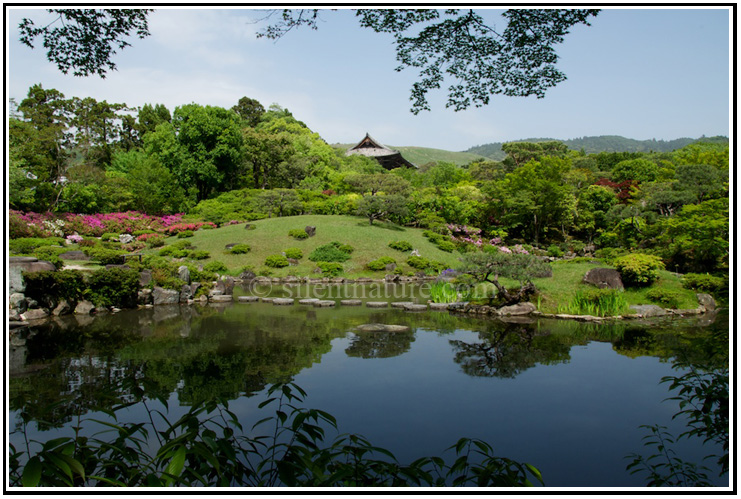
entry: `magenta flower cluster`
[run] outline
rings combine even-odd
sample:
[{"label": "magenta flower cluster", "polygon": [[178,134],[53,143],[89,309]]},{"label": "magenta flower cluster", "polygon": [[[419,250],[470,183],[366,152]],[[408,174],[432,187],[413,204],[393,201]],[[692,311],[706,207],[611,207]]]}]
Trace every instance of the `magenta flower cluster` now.
[{"label": "magenta flower cluster", "polygon": [[57,235],[54,231],[62,231],[63,235],[74,235],[98,237],[105,233],[130,233],[140,230],[149,230],[155,232],[163,232],[170,227],[181,222],[183,214],[169,215],[162,217],[152,216],[133,211],[90,215],[84,214],[71,214],[55,215],[51,213],[43,214],[10,210],[10,237],[46,237]]}]

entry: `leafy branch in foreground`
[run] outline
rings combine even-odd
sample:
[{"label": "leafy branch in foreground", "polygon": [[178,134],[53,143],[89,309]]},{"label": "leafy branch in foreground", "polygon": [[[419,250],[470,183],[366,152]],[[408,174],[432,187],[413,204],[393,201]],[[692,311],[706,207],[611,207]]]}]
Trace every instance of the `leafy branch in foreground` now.
[{"label": "leafy branch in foreground", "polygon": [[[390,451],[373,445],[363,436],[342,433],[327,443],[327,429],[337,430],[337,422],[332,415],[320,410],[301,407],[306,393],[294,383],[271,385],[266,400],[259,404],[260,410],[272,405],[273,415],[260,419],[247,433],[225,400],[203,402],[193,406],[175,422],[170,423],[163,412],[146,408],[149,421],[142,423],[118,423],[115,412],[128,406],[124,404],[107,412],[112,421],[89,419],[103,428],[92,436],[59,437],[45,442],[26,441],[26,451],[20,451],[10,445],[10,485],[26,487],[50,486],[348,486],[532,486],[534,481],[543,485],[542,475],[534,466],[493,455],[493,448],[483,441],[463,438],[447,450],[455,451],[456,459],[451,465],[439,457],[423,457],[407,465],[400,464]],[[269,426],[271,431],[263,432],[257,429]]]}]

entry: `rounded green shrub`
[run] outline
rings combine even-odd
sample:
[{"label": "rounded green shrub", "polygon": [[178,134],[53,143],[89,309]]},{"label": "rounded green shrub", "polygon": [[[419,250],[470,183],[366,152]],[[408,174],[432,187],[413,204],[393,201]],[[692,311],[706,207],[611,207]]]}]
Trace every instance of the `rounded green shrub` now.
[{"label": "rounded green shrub", "polygon": [[713,294],[717,293],[727,285],[727,280],[722,277],[714,276],[707,274],[688,273],[681,277],[682,286],[687,289],[701,291]]},{"label": "rounded green shrub", "polygon": [[309,256],[308,259],[314,262],[342,262],[347,261],[350,257],[350,252],[352,252],[352,247],[336,242],[332,242],[325,245],[317,247]]},{"label": "rounded green shrub", "polygon": [[389,247],[396,250],[404,252],[413,250],[413,245],[407,241],[401,240],[399,241],[393,241],[388,244]]},{"label": "rounded green shrub", "polygon": [[90,276],[88,284],[89,288],[88,295],[88,299],[97,305],[112,306],[123,308],[130,308],[136,306],[139,287],[139,273],[134,270],[122,268],[111,268],[109,269],[100,269],[96,271]]},{"label": "rounded green shrub", "polygon": [[330,262],[317,262],[317,266],[322,272],[322,274],[330,276],[336,276],[343,272],[343,268],[340,263]]},{"label": "rounded green shrub", "polygon": [[117,233],[105,233],[100,236],[101,241],[118,241],[119,239],[119,234]]},{"label": "rounded green shrub", "polygon": [[560,246],[556,245],[552,245],[547,248],[547,255],[551,257],[557,258],[562,257],[564,253],[560,247]]},{"label": "rounded green shrub", "polygon": [[193,237],[194,233],[192,230],[185,230],[177,233],[177,238],[179,239]]},{"label": "rounded green shrub", "polygon": [[385,270],[387,265],[396,263],[396,260],[390,257],[382,257],[375,260],[371,261],[366,264],[366,268],[373,271],[380,271]]},{"label": "rounded green shrub", "polygon": [[301,249],[299,248],[291,247],[293,248],[287,248],[284,252],[286,258],[295,259],[295,260],[299,260],[303,258],[303,253]]},{"label": "rounded green shrub", "polygon": [[11,253],[20,254],[28,254],[41,247],[55,245],[63,245],[63,238],[51,237],[49,238],[23,238],[11,239],[8,244]]},{"label": "rounded green shrub", "polygon": [[670,290],[657,288],[646,291],[646,296],[653,302],[663,305],[668,308],[677,309],[681,300],[681,294],[675,290]]},{"label": "rounded green shrub", "polygon": [[614,262],[615,268],[620,272],[623,283],[627,286],[647,286],[658,279],[658,271],[664,269],[664,265],[660,258],[656,256],[639,253],[633,253],[617,258]]},{"label": "rounded green shrub", "polygon": [[45,271],[24,273],[23,276],[26,287],[24,293],[27,297],[35,300],[43,306],[51,308],[57,304],[62,299],[67,300],[70,304],[77,302],[81,298],[86,287],[83,276],[78,270],[60,270],[58,271]]},{"label": "rounded green shrub", "polygon": [[118,264],[123,263],[123,257],[126,253],[126,251],[111,249],[100,247],[92,247],[90,248],[85,248],[83,251],[92,259],[99,262],[101,265]]},{"label": "rounded green shrub", "polygon": [[245,254],[251,251],[251,247],[249,245],[245,244],[236,244],[229,249],[228,252],[232,254]]},{"label": "rounded green shrub", "polygon": [[288,234],[289,236],[299,240],[307,239],[309,236],[304,229],[292,229],[291,231],[290,229]]},{"label": "rounded green shrub", "polygon": [[189,258],[197,260],[202,260],[207,259],[210,257],[210,253],[208,251],[204,250],[197,250],[195,251],[191,251],[188,255]]},{"label": "rounded green shrub", "polygon": [[217,261],[213,261],[208,263],[203,266],[203,270],[207,272],[223,272],[227,271],[227,266],[223,262]]},{"label": "rounded green shrub", "polygon": [[266,258],[264,263],[266,267],[276,268],[280,268],[289,266],[289,263],[287,259],[284,255],[271,255]]},{"label": "rounded green shrub", "polygon": [[446,252],[451,253],[456,249],[456,245],[451,241],[442,241],[436,245],[441,250]]}]

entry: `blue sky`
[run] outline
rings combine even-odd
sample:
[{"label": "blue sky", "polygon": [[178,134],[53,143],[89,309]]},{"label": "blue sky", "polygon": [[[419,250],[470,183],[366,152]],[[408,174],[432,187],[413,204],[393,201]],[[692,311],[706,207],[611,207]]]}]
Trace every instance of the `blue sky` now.
[{"label": "blue sky", "polygon": [[[114,58],[119,70],[105,78],[65,76],[46,60],[43,48],[29,49],[18,42],[17,24],[24,17],[43,19],[44,10],[8,10],[6,98],[23,99],[31,85],[39,82],[46,88],[56,88],[69,97],[88,97],[136,106],[160,103],[172,110],[177,106],[190,103],[231,107],[244,95],[259,100],[266,108],[274,102],[286,108],[330,143],[356,143],[367,132],[385,144],[463,150],[476,145],[535,137],[566,139],[596,135],[618,135],[638,139],[665,139],[731,134],[730,13],[727,8],[606,8],[592,21],[591,27],[577,25],[558,48],[559,66],[569,79],[547,92],[544,99],[494,96],[487,107],[456,112],[445,108],[444,89],[430,96],[432,112],[410,113],[409,91],[417,75],[413,70],[397,71],[392,38],[359,27],[351,10],[323,13],[318,31],[295,29],[278,41],[255,38],[255,32],[266,23],[254,24],[265,12],[247,9],[159,8],[150,18],[150,38],[136,40]],[[504,22],[497,10],[484,12],[500,28]]]}]

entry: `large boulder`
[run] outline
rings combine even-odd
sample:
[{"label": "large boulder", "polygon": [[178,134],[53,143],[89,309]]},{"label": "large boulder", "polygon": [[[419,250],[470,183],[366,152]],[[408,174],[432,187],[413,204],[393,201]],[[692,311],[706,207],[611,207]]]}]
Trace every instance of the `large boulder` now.
[{"label": "large boulder", "polygon": [[188,284],[190,283],[190,272],[187,266],[183,265],[179,267],[178,268],[178,278]]},{"label": "large boulder", "polygon": [[583,278],[583,283],[591,284],[601,289],[614,289],[623,290],[624,286],[620,274],[617,270],[606,268],[595,268],[588,271]]},{"label": "large boulder", "polygon": [[410,330],[410,326],[399,325],[383,324],[379,324],[375,323],[373,324],[363,324],[356,327],[356,330],[363,332],[406,332]]},{"label": "large boulder", "polygon": [[63,298],[52,311],[52,314],[55,316],[65,315],[71,313],[72,311],[71,305]]},{"label": "large boulder", "polygon": [[254,272],[250,271],[244,271],[238,276],[240,280],[247,282],[251,282],[255,279],[256,275]]},{"label": "large boulder", "polygon": [[316,227],[314,226],[306,226],[305,229],[305,231],[309,237],[313,237],[316,233]]},{"label": "large boulder", "polygon": [[89,315],[93,312],[95,308],[93,304],[90,301],[84,300],[79,302],[75,308],[74,313],[78,315]]},{"label": "large boulder", "polygon": [[222,276],[216,283],[213,291],[215,291],[214,295],[232,295],[235,283],[235,281],[232,277],[228,276]]},{"label": "large boulder", "polygon": [[48,312],[42,309],[31,309],[21,314],[21,319],[25,321],[29,321],[43,319],[49,316]]},{"label": "large boulder", "polygon": [[630,305],[630,309],[636,314],[642,317],[653,317],[664,316],[670,314],[665,309],[656,305]]},{"label": "large boulder", "polygon": [[152,305],[157,305],[178,304],[180,296],[180,292],[176,290],[167,289],[159,287],[154,287],[152,291]]},{"label": "large boulder", "polygon": [[525,302],[512,305],[502,307],[496,310],[496,315],[506,316],[510,316],[527,315],[532,313],[536,311],[537,309],[535,305],[529,302]]},{"label": "large boulder", "polygon": [[9,304],[11,309],[17,309],[18,313],[23,313],[28,307],[28,303],[26,298],[24,294],[20,293],[11,293],[9,299]]},{"label": "large boulder", "polygon": [[697,298],[700,305],[704,307],[708,311],[712,311],[716,309],[717,305],[715,301],[711,295],[704,293],[698,293]]}]

